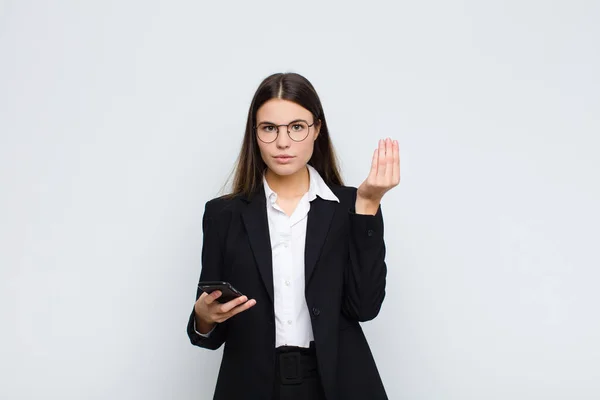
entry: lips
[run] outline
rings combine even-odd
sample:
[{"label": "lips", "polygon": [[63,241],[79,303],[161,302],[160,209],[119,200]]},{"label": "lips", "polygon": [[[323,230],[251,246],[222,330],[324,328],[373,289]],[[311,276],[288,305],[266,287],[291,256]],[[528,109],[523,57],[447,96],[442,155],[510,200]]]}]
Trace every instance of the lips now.
[{"label": "lips", "polygon": [[275,161],[280,164],[285,164],[290,162],[294,157],[289,155],[280,155],[274,157]]}]

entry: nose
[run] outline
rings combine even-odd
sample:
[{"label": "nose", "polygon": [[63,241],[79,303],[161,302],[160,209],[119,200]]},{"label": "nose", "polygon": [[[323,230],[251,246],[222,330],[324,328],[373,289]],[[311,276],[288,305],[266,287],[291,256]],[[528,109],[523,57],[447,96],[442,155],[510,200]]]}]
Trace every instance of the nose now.
[{"label": "nose", "polygon": [[287,131],[287,127],[281,126],[277,129],[279,129],[279,133],[275,142],[276,145],[278,149],[285,149],[289,148],[291,144],[291,140],[289,136]]}]

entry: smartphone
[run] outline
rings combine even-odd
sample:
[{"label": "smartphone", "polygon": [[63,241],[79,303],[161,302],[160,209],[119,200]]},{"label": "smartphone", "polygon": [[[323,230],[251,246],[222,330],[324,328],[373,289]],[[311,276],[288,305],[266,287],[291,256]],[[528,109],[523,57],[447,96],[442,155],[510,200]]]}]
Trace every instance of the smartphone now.
[{"label": "smartphone", "polygon": [[217,281],[208,281],[202,282],[202,281],[197,285],[201,290],[209,294],[217,290],[221,291],[221,296],[215,300],[221,303],[225,303],[230,301],[238,297],[242,296],[242,293],[235,289],[231,284],[227,282]]}]

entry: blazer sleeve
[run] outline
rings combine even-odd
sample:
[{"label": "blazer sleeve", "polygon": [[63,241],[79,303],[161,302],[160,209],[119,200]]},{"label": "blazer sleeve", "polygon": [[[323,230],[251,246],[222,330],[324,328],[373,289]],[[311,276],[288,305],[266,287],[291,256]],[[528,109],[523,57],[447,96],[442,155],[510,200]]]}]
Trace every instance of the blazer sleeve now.
[{"label": "blazer sleeve", "polygon": [[356,214],[353,206],[349,211],[349,259],[344,272],[344,295],[342,303],[342,311],[348,318],[360,321],[372,320],[378,315],[385,296],[386,279],[387,271],[385,260],[386,249],[384,239],[384,228],[382,212],[380,206],[375,216]]},{"label": "blazer sleeve", "polygon": [[[223,254],[219,232],[219,225],[216,219],[216,212],[211,209],[211,202],[208,202],[205,207],[202,225],[203,229],[202,260],[202,265],[200,277],[200,281],[222,281],[222,276]],[[188,321],[187,329],[187,333],[192,344],[201,347],[214,350],[217,349],[225,342],[227,334],[228,321],[216,325],[208,336],[199,335],[196,331],[194,322],[195,314],[193,308]],[[202,291],[197,287],[196,296],[196,301],[200,296]]]}]

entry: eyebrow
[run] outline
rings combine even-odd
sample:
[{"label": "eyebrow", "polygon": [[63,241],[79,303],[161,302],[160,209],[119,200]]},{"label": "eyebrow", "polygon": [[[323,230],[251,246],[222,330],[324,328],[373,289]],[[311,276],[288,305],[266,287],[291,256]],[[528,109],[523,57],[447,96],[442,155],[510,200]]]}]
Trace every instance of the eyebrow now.
[{"label": "eyebrow", "polygon": [[[302,121],[306,122],[307,121],[301,118],[297,118],[299,119],[295,119],[286,124],[287,125],[288,125],[295,122]],[[276,123],[268,121],[260,121],[262,122],[258,122],[257,125],[260,124],[266,124],[277,125]],[[282,123],[281,125],[283,125]]]}]

